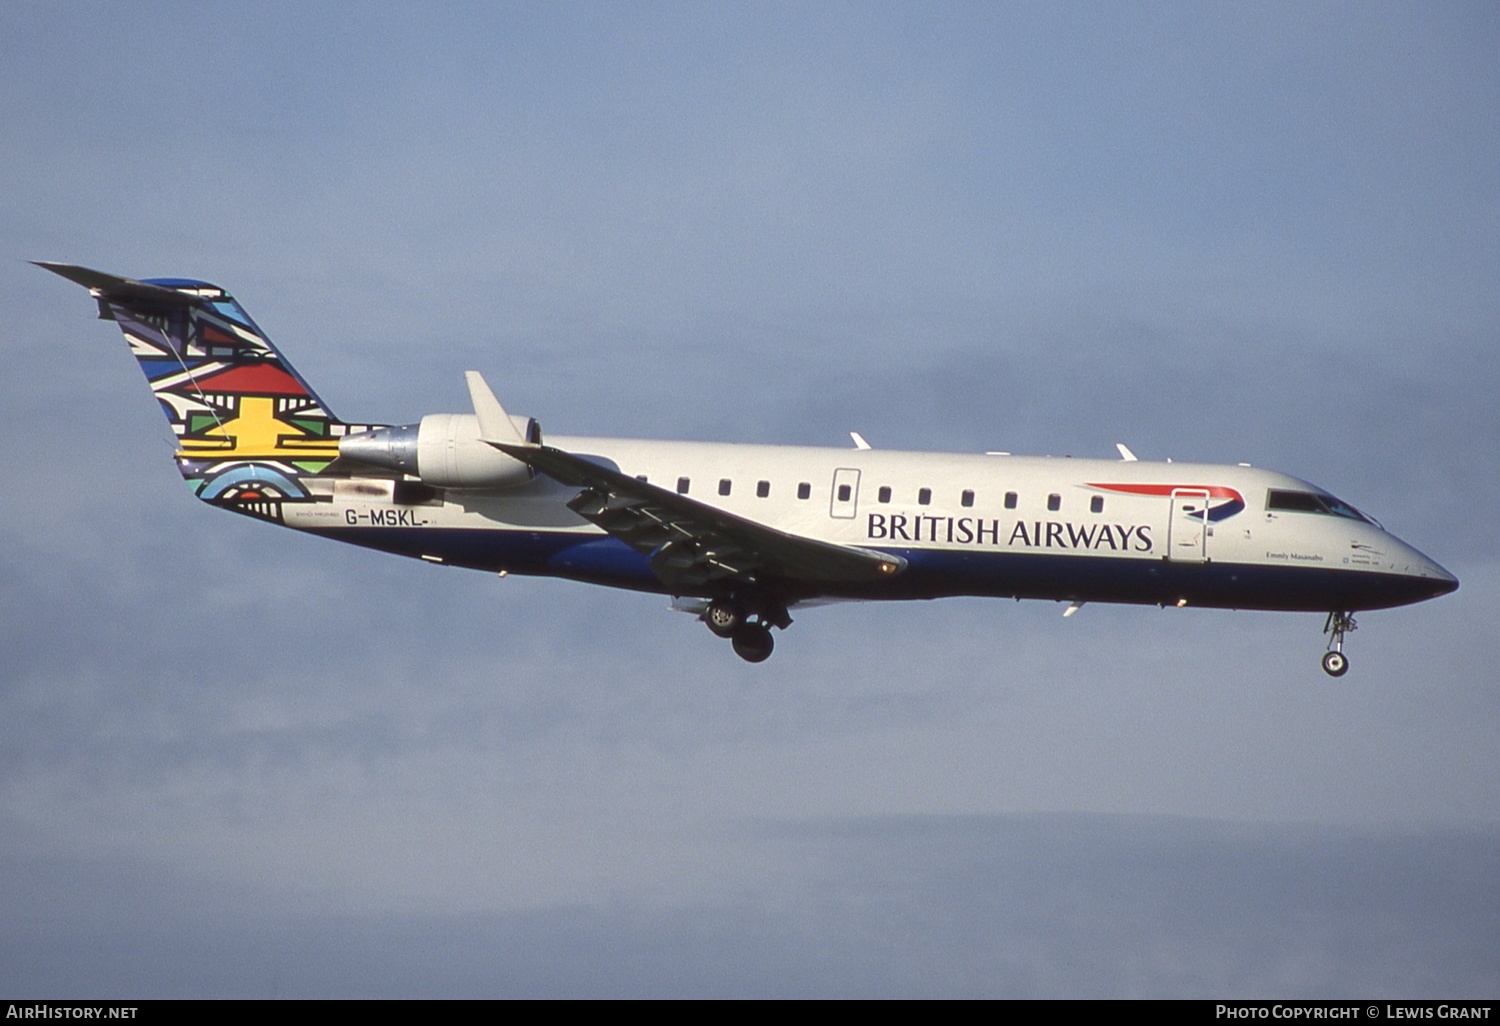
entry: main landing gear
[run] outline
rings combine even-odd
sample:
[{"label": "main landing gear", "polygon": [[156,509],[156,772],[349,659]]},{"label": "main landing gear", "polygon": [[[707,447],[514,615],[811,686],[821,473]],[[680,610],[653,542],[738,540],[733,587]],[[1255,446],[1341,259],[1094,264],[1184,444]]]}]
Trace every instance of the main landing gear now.
[{"label": "main landing gear", "polygon": [[792,622],[784,606],[772,603],[753,604],[731,599],[714,599],[705,609],[700,617],[715,635],[729,639],[736,654],[748,662],[757,663],[765,661],[774,651],[774,639],[771,632],[772,627],[783,629]]},{"label": "main landing gear", "polygon": [[731,639],[732,646],[736,654],[748,662],[759,663],[769,658],[774,648],[774,640],[769,627],[762,623],[746,621],[737,628]]},{"label": "main landing gear", "polygon": [[1352,614],[1345,612],[1334,611],[1329,613],[1324,629],[1324,633],[1330,635],[1329,646],[1321,660],[1323,669],[1329,676],[1338,677],[1344,675],[1349,667],[1349,661],[1343,652],[1344,635],[1358,628]]}]

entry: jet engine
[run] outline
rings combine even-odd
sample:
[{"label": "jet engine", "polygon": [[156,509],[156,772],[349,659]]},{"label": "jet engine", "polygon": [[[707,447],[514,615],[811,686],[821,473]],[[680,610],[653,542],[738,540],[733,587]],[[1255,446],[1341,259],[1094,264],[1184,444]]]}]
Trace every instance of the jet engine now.
[{"label": "jet engine", "polygon": [[[423,417],[419,424],[384,427],[344,437],[339,441],[339,456],[364,464],[418,477],[423,483],[434,487],[456,489],[494,489],[512,487],[530,482],[535,472],[528,466],[482,441],[478,417],[472,414],[434,414]],[[520,436],[530,443],[541,443],[541,430],[535,419],[512,415],[511,420]]]}]

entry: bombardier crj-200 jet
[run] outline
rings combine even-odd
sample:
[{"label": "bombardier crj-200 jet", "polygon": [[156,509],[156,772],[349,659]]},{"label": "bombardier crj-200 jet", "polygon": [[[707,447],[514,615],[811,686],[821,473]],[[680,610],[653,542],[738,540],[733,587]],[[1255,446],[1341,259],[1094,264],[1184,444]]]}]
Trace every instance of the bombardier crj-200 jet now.
[{"label": "bombardier crj-200 jet", "polygon": [[228,293],[201,280],[132,280],[64,263],[39,265],[89,289],[101,318],[117,322],[170,422],[180,471],[199,499],[290,528],[432,562],[507,574],[545,575],[669,595],[751,662],[764,661],[798,605],[842,599],[926,599],[967,594],[1068,602],[1067,614],[1089,601],[1325,613],[1323,670],[1337,677],[1349,668],[1343,648],[1355,612],[1423,601],[1457,589],[1455,577],[1356,509],[1306,481],[1253,467],[1139,461],[1121,444],[1119,461],[874,451],[856,434],[852,449],[543,436],[535,420],[508,415],[478,372],[467,373],[473,413],[433,414],[403,426],[345,422],[337,418]]}]

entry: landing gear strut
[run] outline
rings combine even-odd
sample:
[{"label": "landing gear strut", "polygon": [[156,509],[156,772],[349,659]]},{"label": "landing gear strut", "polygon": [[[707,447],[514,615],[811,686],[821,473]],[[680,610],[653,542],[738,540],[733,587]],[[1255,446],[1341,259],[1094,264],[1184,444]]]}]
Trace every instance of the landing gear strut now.
[{"label": "landing gear strut", "polygon": [[1330,635],[1329,646],[1321,660],[1323,669],[1328,675],[1336,677],[1344,675],[1349,667],[1349,659],[1342,653],[1345,634],[1358,628],[1352,614],[1345,612],[1334,611],[1329,613],[1324,629],[1324,633]]}]

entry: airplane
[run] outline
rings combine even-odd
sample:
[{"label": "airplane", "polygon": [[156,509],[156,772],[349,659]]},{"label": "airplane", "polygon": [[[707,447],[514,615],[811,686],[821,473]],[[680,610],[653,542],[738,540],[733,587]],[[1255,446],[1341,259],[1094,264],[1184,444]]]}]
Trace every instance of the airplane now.
[{"label": "airplane", "polygon": [[171,424],[178,468],[196,496],[209,504],[308,533],[436,563],[497,573],[550,576],[671,596],[673,607],[697,616],[747,662],[763,662],[797,607],[839,600],[911,600],[966,595],[1067,602],[1065,617],[1093,602],[1325,613],[1323,669],[1336,678],[1349,670],[1343,644],[1357,612],[1414,603],[1453,592],[1458,579],[1353,506],[1298,478],[1254,467],[1141,461],[1121,443],[1118,460],[906,452],[873,448],[854,432],[854,449],[543,436],[536,420],[508,414],[478,371],[465,374],[473,412],[433,414],[407,425],[347,422],[336,417],[229,293],[204,281],[168,278],[135,280],[69,264],[34,262],[89,290],[101,319],[116,321]]}]

